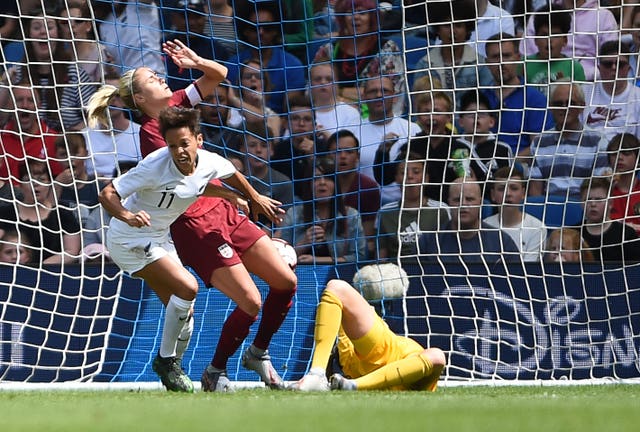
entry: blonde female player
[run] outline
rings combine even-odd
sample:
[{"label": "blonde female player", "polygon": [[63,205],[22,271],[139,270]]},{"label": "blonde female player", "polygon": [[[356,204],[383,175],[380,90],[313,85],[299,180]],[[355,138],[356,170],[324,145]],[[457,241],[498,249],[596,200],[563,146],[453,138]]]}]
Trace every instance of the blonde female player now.
[{"label": "blonde female player", "polygon": [[[414,340],[396,335],[376,313],[373,307],[349,284],[342,280],[330,280],[317,307],[314,337],[315,347],[309,373],[300,380],[289,387],[293,390],[303,391],[354,390],[418,390],[435,391],[440,374],[446,363],[445,354],[438,348],[424,348]],[[343,374],[335,373],[327,381],[326,372],[337,337],[337,357]]]},{"label": "blonde female player", "polygon": [[[195,110],[168,108],[160,113],[160,127],[169,145],[151,154],[130,171],[115,179],[102,190],[99,197],[100,202],[107,212],[113,216],[106,238],[107,247],[114,262],[124,271],[135,277],[143,279],[158,295],[166,306],[163,334],[159,352],[153,363],[153,367],[168,390],[193,392],[193,385],[176,360],[176,347],[179,334],[190,313],[198,287],[196,279],[181,263],[170,240],[169,227],[200,195],[224,197],[245,208],[247,203],[236,193],[228,189],[209,183],[211,179],[228,177],[235,173],[235,167],[228,161],[218,155],[201,150],[202,136],[199,132],[199,112]],[[272,202],[272,212],[277,208]]]},{"label": "blonde female player", "polygon": [[[262,307],[262,317],[255,339],[242,356],[243,366],[258,373],[267,386],[278,389],[284,388],[283,381],[271,363],[267,348],[273,335],[279,329],[291,306],[297,283],[295,273],[284,263],[272,242],[259,227],[225,199],[201,197],[180,217],[171,225],[171,233],[178,254],[183,263],[191,267],[208,286],[214,286],[234,301],[237,306],[224,323],[212,362],[203,373],[201,381],[203,391],[230,391],[230,383],[226,371],[227,361],[240,347]],[[121,77],[118,88],[107,86],[98,90],[89,106],[89,118],[106,120],[109,101],[115,95],[119,95],[127,107],[143,112],[140,136],[142,154],[146,155],[166,144],[159,131],[157,118],[161,109],[168,106],[195,106],[225,78],[226,68],[214,61],[201,58],[178,40],[163,44],[164,50],[180,68],[195,68],[203,72],[202,76],[186,88],[173,93],[162,78],[148,68],[140,68],[128,71]],[[267,199],[253,189],[241,174],[225,179],[225,183],[237,189],[248,198],[252,217],[257,218]],[[263,306],[260,293],[248,272],[253,273],[266,281],[270,288]],[[188,342],[190,335],[187,325],[181,339]],[[272,212],[271,219],[279,221],[280,215]]]}]

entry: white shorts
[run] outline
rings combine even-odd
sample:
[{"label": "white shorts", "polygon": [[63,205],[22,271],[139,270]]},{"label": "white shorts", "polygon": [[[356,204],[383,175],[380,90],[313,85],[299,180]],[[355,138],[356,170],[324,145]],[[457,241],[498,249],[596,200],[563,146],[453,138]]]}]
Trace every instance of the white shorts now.
[{"label": "white shorts", "polygon": [[174,259],[180,264],[181,262],[177,254],[173,243],[168,236],[165,238],[147,238],[143,237],[134,239],[114,238],[110,235],[110,231],[107,231],[106,240],[106,245],[112,260],[125,272],[131,275],[139,271],[148,265],[168,255]]}]

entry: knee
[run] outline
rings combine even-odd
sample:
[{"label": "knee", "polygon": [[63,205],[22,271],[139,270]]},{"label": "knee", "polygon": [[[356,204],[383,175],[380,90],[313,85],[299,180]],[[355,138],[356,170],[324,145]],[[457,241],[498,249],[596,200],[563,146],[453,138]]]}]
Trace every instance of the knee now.
[{"label": "knee", "polygon": [[260,295],[256,297],[249,297],[238,303],[238,307],[244,312],[248,315],[253,317],[257,317],[262,307],[262,303]]},{"label": "knee", "polygon": [[433,367],[442,367],[446,365],[446,357],[444,353],[441,349],[437,348],[429,348],[423,351],[422,355],[429,360]]},{"label": "knee", "polygon": [[274,272],[274,274],[269,277],[264,279],[269,286],[270,290],[274,290],[278,292],[285,293],[295,293],[297,286],[297,277],[295,273],[287,267],[285,271]]},{"label": "knee", "polygon": [[296,274],[291,269],[285,276],[282,284],[283,286],[282,291],[295,291],[297,287],[298,280]]},{"label": "knee", "polygon": [[194,279],[194,280],[189,282],[184,285],[184,294],[179,296],[187,300],[192,301],[196,298],[199,287],[199,286],[196,280]]},{"label": "knee", "polygon": [[346,298],[355,293],[356,293],[355,289],[348,283],[345,281],[337,279],[331,279],[327,284],[325,290],[332,293],[336,297],[341,301],[344,302]]}]

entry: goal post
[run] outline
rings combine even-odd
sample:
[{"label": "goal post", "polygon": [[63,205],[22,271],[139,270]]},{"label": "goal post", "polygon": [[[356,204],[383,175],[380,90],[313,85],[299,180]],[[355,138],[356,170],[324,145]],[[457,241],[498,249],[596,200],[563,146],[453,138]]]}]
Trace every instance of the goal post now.
[{"label": "goal post", "polygon": [[[64,189],[71,181],[98,190],[114,173],[101,170],[106,160],[134,162],[140,157],[131,151],[137,132],[133,123],[114,133],[118,112],[134,120],[136,115],[114,106],[110,125],[82,135],[87,139],[101,140],[98,150],[73,155],[76,137],[67,119],[85,115],[86,92],[105,83],[105,76],[90,75],[91,66],[112,66],[120,61],[107,53],[119,44],[114,40],[104,41],[97,57],[88,56],[79,40],[66,20],[77,0],[62,0],[56,16],[44,0],[23,3],[42,7],[61,33],[45,30],[46,45],[63,45],[62,56],[53,60],[55,72],[49,81],[35,70],[45,63],[20,46],[37,39],[25,25],[41,16],[20,8],[16,30],[11,36],[0,35],[4,60],[0,82],[0,166],[11,160],[16,168],[0,171],[0,256],[4,262],[0,263],[0,391],[22,384],[45,388],[118,388],[156,389],[158,380],[150,367],[162,337],[163,305],[143,282],[123,275],[104,253],[105,218],[96,202],[87,205],[80,192],[63,200],[57,194],[49,210],[63,209],[54,227],[47,226],[48,240],[35,243],[19,229],[14,215],[34,204],[23,200],[45,184]],[[400,250],[387,259],[404,267],[411,283],[403,299],[383,299],[374,305],[394,331],[446,352],[447,364],[442,376],[443,385],[490,385],[615,382],[636,382],[640,377],[640,258],[626,255],[626,262],[598,262],[588,258],[596,249],[583,244],[573,248],[579,257],[575,262],[545,262],[548,234],[557,229],[580,228],[585,216],[570,179],[560,195],[525,196],[522,209],[543,222],[547,230],[531,262],[499,254],[483,260],[484,247],[473,251],[451,252],[459,240],[442,220],[426,229],[421,225],[434,205],[450,218],[458,217],[460,211],[431,199],[412,209],[408,189],[397,188],[397,201],[375,213],[375,234],[367,236],[377,251],[391,236]],[[454,52],[468,41],[443,41],[445,26],[452,32],[470,20],[454,8],[463,2],[353,0],[357,5],[377,5],[361,12],[373,12],[382,28],[380,41],[400,49],[386,54],[385,59],[401,58],[402,78],[394,81],[404,103],[394,103],[381,123],[396,117],[407,120],[403,130],[386,131],[404,135],[411,149],[414,122],[429,140],[465,138],[465,116],[496,115],[496,129],[501,126],[497,108],[480,109],[463,106],[462,93],[469,89],[489,92],[495,89],[489,68],[501,63],[522,63],[518,57],[505,62],[491,62],[475,51],[491,37],[478,29],[471,40],[475,62],[464,63],[465,81],[458,81],[459,68],[444,61],[441,49]],[[377,260],[375,256],[361,257],[353,263],[330,265],[297,265],[298,289],[293,308],[269,349],[275,367],[286,381],[299,379],[308,369],[312,352],[315,309],[327,280],[336,277],[351,281],[356,269]],[[528,178],[542,171],[536,164],[543,162],[548,171],[584,168],[578,146],[567,147],[570,155],[542,154],[542,146],[534,143],[531,157],[516,160],[508,143],[499,144],[489,155],[474,154],[472,140],[467,153],[413,156],[395,161],[402,170],[386,187],[407,173],[410,162],[421,162],[424,170],[436,163],[470,176],[472,165],[485,158],[485,175],[508,153],[508,167],[520,167]],[[222,325],[235,306],[223,294],[202,284],[195,305],[196,329],[182,365],[195,382],[212,357]],[[329,36],[312,31],[323,28],[338,37],[331,1],[323,7],[281,9],[292,2],[272,0],[285,18],[279,30],[299,29],[293,52],[305,52],[302,60],[309,93],[315,88],[306,67]],[[94,33],[107,19],[92,8],[100,2],[112,13],[125,4],[133,14],[139,4],[142,12],[133,31],[142,37],[169,31],[173,12],[187,13],[177,0],[88,1],[90,17],[76,18],[75,24],[90,22]],[[230,50],[245,47],[248,41],[233,41],[230,22],[190,0],[198,15],[207,21],[204,32]],[[55,94],[66,116],[57,118],[58,132],[26,130],[26,115],[51,122],[52,106],[29,107],[24,100]],[[515,20],[488,2],[490,13],[484,21],[496,32],[523,32],[534,11],[520,11]],[[49,163],[50,184],[40,174],[19,178],[19,163],[45,157]],[[470,205],[484,217],[494,214],[499,206],[491,203],[491,190],[498,182],[487,174],[481,203]],[[611,138],[617,130],[632,133],[640,127],[630,109],[623,123],[592,128]],[[258,377],[240,367],[242,347],[229,362],[230,379],[254,384]],[[571,99],[562,106],[550,107],[549,85],[536,83],[546,103],[531,109],[550,119],[554,108],[571,108]],[[40,139],[43,153],[24,155],[8,154],[12,144]],[[534,133],[522,122],[502,134],[516,142],[523,136],[547,136],[551,128]],[[79,160],[84,162],[89,177],[57,176]],[[32,254],[62,255],[62,263],[16,261]],[[329,119],[361,137],[364,129],[359,119],[345,126],[346,117]],[[158,48],[136,53],[143,63],[163,58]],[[70,252],[61,253],[52,243],[63,244],[72,237],[81,242]],[[620,176],[598,164],[597,176],[616,182]],[[235,11],[260,0],[230,0]],[[437,246],[449,254],[423,249],[441,238],[449,239]],[[480,232],[498,236],[504,225],[481,228]],[[391,231],[381,232],[381,214],[389,215]],[[597,149],[609,162],[616,153],[599,144]],[[279,137],[284,143],[292,134],[288,122]],[[604,80],[595,77],[580,87],[601,86]],[[234,126],[241,137],[248,134],[238,117]],[[187,40],[189,26],[171,32]],[[270,193],[271,179],[255,180]],[[333,67],[331,83],[339,82],[341,72]],[[596,39],[612,33],[627,39],[612,29],[606,33],[592,32]],[[255,278],[263,298],[269,287]],[[436,182],[418,182],[424,193]],[[71,214],[77,222],[64,225],[61,219]],[[143,18],[157,7],[157,21]],[[445,192],[454,181],[442,178]],[[238,106],[224,106],[240,117]],[[295,205],[314,200],[300,196]],[[136,49],[128,42],[124,43],[129,54]],[[362,103],[357,117],[369,111]],[[442,7],[429,15],[435,2]],[[474,9],[485,2],[471,0]],[[307,180],[292,179],[294,187]],[[605,14],[606,8],[596,7],[595,12]],[[323,156],[339,157],[323,149]],[[247,17],[232,17],[246,24]],[[393,147],[392,155],[405,154]],[[252,156],[241,152],[246,163]],[[507,106],[513,114],[521,109]],[[213,109],[211,100],[202,106]],[[366,235],[358,230],[357,241]],[[222,148],[222,141],[209,144]]]}]

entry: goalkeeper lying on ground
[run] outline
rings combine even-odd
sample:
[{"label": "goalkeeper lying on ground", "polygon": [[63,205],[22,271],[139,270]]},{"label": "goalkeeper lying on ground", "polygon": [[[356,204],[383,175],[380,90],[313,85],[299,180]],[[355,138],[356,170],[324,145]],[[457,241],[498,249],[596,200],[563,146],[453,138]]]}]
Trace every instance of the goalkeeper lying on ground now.
[{"label": "goalkeeper lying on ground", "polygon": [[[420,390],[435,391],[440,374],[446,363],[445,354],[438,348],[424,348],[414,340],[394,334],[377,314],[372,306],[347,282],[340,280],[331,280],[324,291],[317,309],[314,334],[315,348],[309,373],[289,387],[293,390],[304,391],[350,390]],[[326,373],[337,336],[337,351],[343,374],[334,373],[328,382]]]}]

